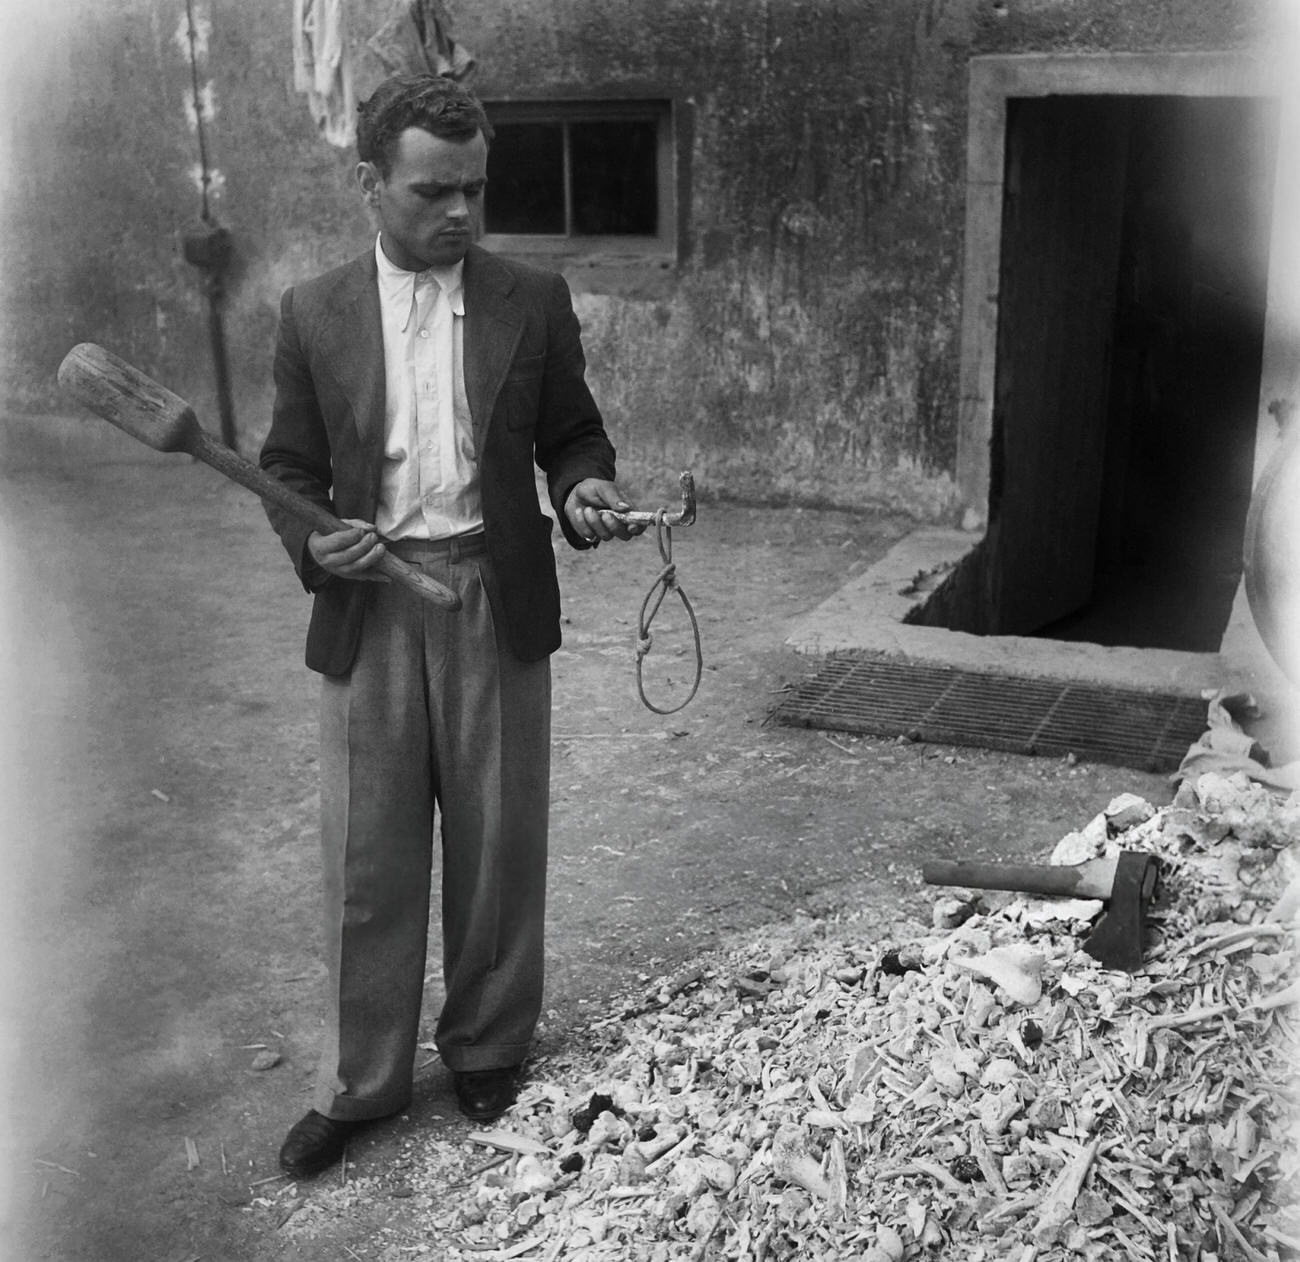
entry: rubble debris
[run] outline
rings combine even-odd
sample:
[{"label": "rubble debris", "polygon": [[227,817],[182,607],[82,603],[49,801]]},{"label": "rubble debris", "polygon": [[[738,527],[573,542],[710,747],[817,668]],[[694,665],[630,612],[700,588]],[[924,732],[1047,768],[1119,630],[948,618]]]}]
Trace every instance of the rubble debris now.
[{"label": "rubble debris", "polygon": [[[1107,970],[1081,949],[1088,908],[1057,917],[1035,915],[1022,897],[955,923],[899,925],[893,941],[872,940],[850,914],[777,927],[695,972],[686,986],[663,982],[660,1005],[598,1026],[607,1053],[541,1063],[496,1132],[505,1163],[470,1180],[456,1200],[428,1197],[426,1228],[449,1259],[511,1257],[587,1262],[729,1259],[915,1262],[923,1258],[1169,1262],[1294,1259],[1300,1239],[1300,1164],[1291,1123],[1296,1099],[1296,913],[1284,893],[1300,871],[1300,793],[1284,800],[1239,775],[1208,773],[1181,787],[1173,804],[1157,809],[1124,795],[1067,841],[1084,859],[1124,847],[1158,854],[1166,875],[1150,914],[1146,965],[1135,974]],[[432,1136],[422,1150],[431,1179],[483,1150]],[[419,1166],[407,1166],[402,1179],[419,1188]]]},{"label": "rubble debris", "polygon": [[900,977],[911,971],[920,971],[923,967],[924,961],[918,946],[911,945],[900,948],[891,948],[881,954],[877,966],[881,972],[887,975]]},{"label": "rubble debris", "polygon": [[1300,762],[1274,767],[1268,752],[1244,731],[1239,721],[1259,716],[1260,711],[1253,696],[1247,693],[1232,693],[1224,689],[1206,689],[1201,694],[1208,703],[1207,729],[1186,754],[1177,773],[1177,779],[1187,782],[1212,772],[1222,775],[1243,774],[1262,787],[1288,792],[1300,789]]},{"label": "rubble debris", "polygon": [[980,910],[981,904],[978,896],[963,898],[948,896],[942,896],[935,901],[932,918],[933,927],[937,929],[953,929],[958,927]]},{"label": "rubble debris", "polygon": [[1106,819],[1108,832],[1113,835],[1124,831],[1151,818],[1155,813],[1155,808],[1143,798],[1131,793],[1124,793],[1112,800],[1103,813]]},{"label": "rubble debris", "polygon": [[616,1107],[612,1098],[608,1095],[597,1092],[592,1094],[588,1102],[571,1114],[571,1121],[574,1129],[584,1135],[590,1132],[596,1120],[602,1113],[615,1112]]}]

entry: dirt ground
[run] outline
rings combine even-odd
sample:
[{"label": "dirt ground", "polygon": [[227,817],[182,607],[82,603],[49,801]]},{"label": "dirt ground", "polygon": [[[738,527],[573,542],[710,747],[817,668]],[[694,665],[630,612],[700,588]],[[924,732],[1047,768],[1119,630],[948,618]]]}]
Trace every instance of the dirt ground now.
[{"label": "dirt ground", "polygon": [[[1,1257],[64,1262],[377,1259],[404,1239],[401,1189],[302,1254],[277,1230],[286,1193],[275,1159],[285,1129],[307,1108],[318,1027],[315,682],[300,662],[308,604],[252,496],[181,456],[142,464],[12,469],[0,478],[6,869],[5,1059],[9,1182]],[[867,908],[882,937],[898,922],[929,916],[918,864],[927,855],[1039,856],[1123,790],[1167,802],[1167,782],[1139,771],[787,729],[766,721],[784,686],[813,668],[782,646],[793,622],[883,553],[911,524],[899,516],[702,503],[698,524],[674,534],[680,578],[700,614],[706,669],[698,698],[668,719],[642,708],[634,690],[636,611],[660,564],[652,540],[559,556],[567,613],[564,649],[556,655],[548,1004],[538,1056],[580,1050],[585,1026],[655,977],[769,922],[844,906]],[[421,1064],[413,1109],[352,1146],[353,1170],[374,1175],[421,1133],[468,1131],[433,1052]],[[692,660],[685,621],[672,603],[660,615],[646,679],[654,697],[679,698]],[[440,962],[431,956],[426,1030],[438,1012]],[[437,1244],[408,1239],[405,1253],[437,1257]],[[272,1069],[251,1067],[263,1049],[281,1057]],[[674,497],[672,477],[648,496]]]}]

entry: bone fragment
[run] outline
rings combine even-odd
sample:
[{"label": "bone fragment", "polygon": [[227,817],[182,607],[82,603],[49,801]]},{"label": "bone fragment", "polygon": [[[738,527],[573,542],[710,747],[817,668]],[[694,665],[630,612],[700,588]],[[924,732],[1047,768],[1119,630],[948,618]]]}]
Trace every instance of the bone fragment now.
[{"label": "bone fragment", "polygon": [[1041,1245],[1055,1243],[1059,1238],[1061,1230],[1070,1218],[1084,1181],[1100,1149],[1101,1141],[1099,1136],[1064,1167],[1041,1206],[1034,1232],[1034,1239]]},{"label": "bone fragment", "polygon": [[1013,943],[1004,946],[996,947],[982,956],[954,958],[952,962],[959,968],[993,982],[1015,1002],[1028,1006],[1037,1003],[1042,994],[1041,974],[1046,960],[1043,955],[1024,944]]},{"label": "bone fragment", "polygon": [[1266,1011],[1300,1002],[1300,979],[1288,986],[1265,997],[1253,1005],[1256,1009]]},{"label": "bone fragment", "polygon": [[470,1142],[477,1143],[492,1147],[504,1152],[523,1154],[550,1155],[550,1149],[545,1145],[528,1137],[501,1130],[471,1132],[467,1137]]},{"label": "bone fragment", "polygon": [[831,1197],[831,1186],[822,1174],[819,1164],[807,1152],[803,1129],[798,1125],[787,1123],[779,1127],[772,1144],[772,1165],[774,1175],[785,1182],[796,1184],[824,1201]]}]

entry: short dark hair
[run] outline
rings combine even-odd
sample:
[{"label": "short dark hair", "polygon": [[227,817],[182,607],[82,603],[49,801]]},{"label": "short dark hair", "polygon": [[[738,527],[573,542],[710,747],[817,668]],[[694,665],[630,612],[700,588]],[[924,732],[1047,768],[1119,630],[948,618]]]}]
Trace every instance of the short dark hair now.
[{"label": "short dark hair", "polygon": [[399,136],[410,127],[416,127],[447,140],[468,141],[480,132],[489,143],[494,134],[482,105],[476,97],[459,83],[446,77],[419,74],[394,76],[381,83],[367,100],[358,105],[357,147],[360,160],[372,163],[386,179],[390,173]]}]

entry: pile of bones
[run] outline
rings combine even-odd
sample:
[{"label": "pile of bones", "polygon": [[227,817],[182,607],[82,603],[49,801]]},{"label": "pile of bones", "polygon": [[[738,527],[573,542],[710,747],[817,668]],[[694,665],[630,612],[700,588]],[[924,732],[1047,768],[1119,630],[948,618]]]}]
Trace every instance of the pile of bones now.
[{"label": "pile of bones", "polygon": [[[1292,1074],[1296,1045],[1295,915],[1300,902],[1300,795],[1270,791],[1243,774],[1205,773],[1182,782],[1172,803],[1159,809],[1128,793],[1058,845],[1051,861],[1069,864],[1122,849],[1149,851],[1161,860],[1161,890],[1149,913],[1144,967],[1134,974],[1105,969],[1081,948],[1103,907],[1095,902],[935,890],[932,929],[890,942],[871,941],[853,916],[798,919],[735,952],[661,982],[596,1036],[598,1051],[538,1066],[513,1110],[494,1127],[460,1140],[428,1139],[405,1162],[412,1210],[446,1258],[574,1260],[832,1259],[861,1262],[1107,1259],[1275,1262],[1300,1255]],[[451,1181],[457,1196],[421,1196],[418,1189]]]}]

